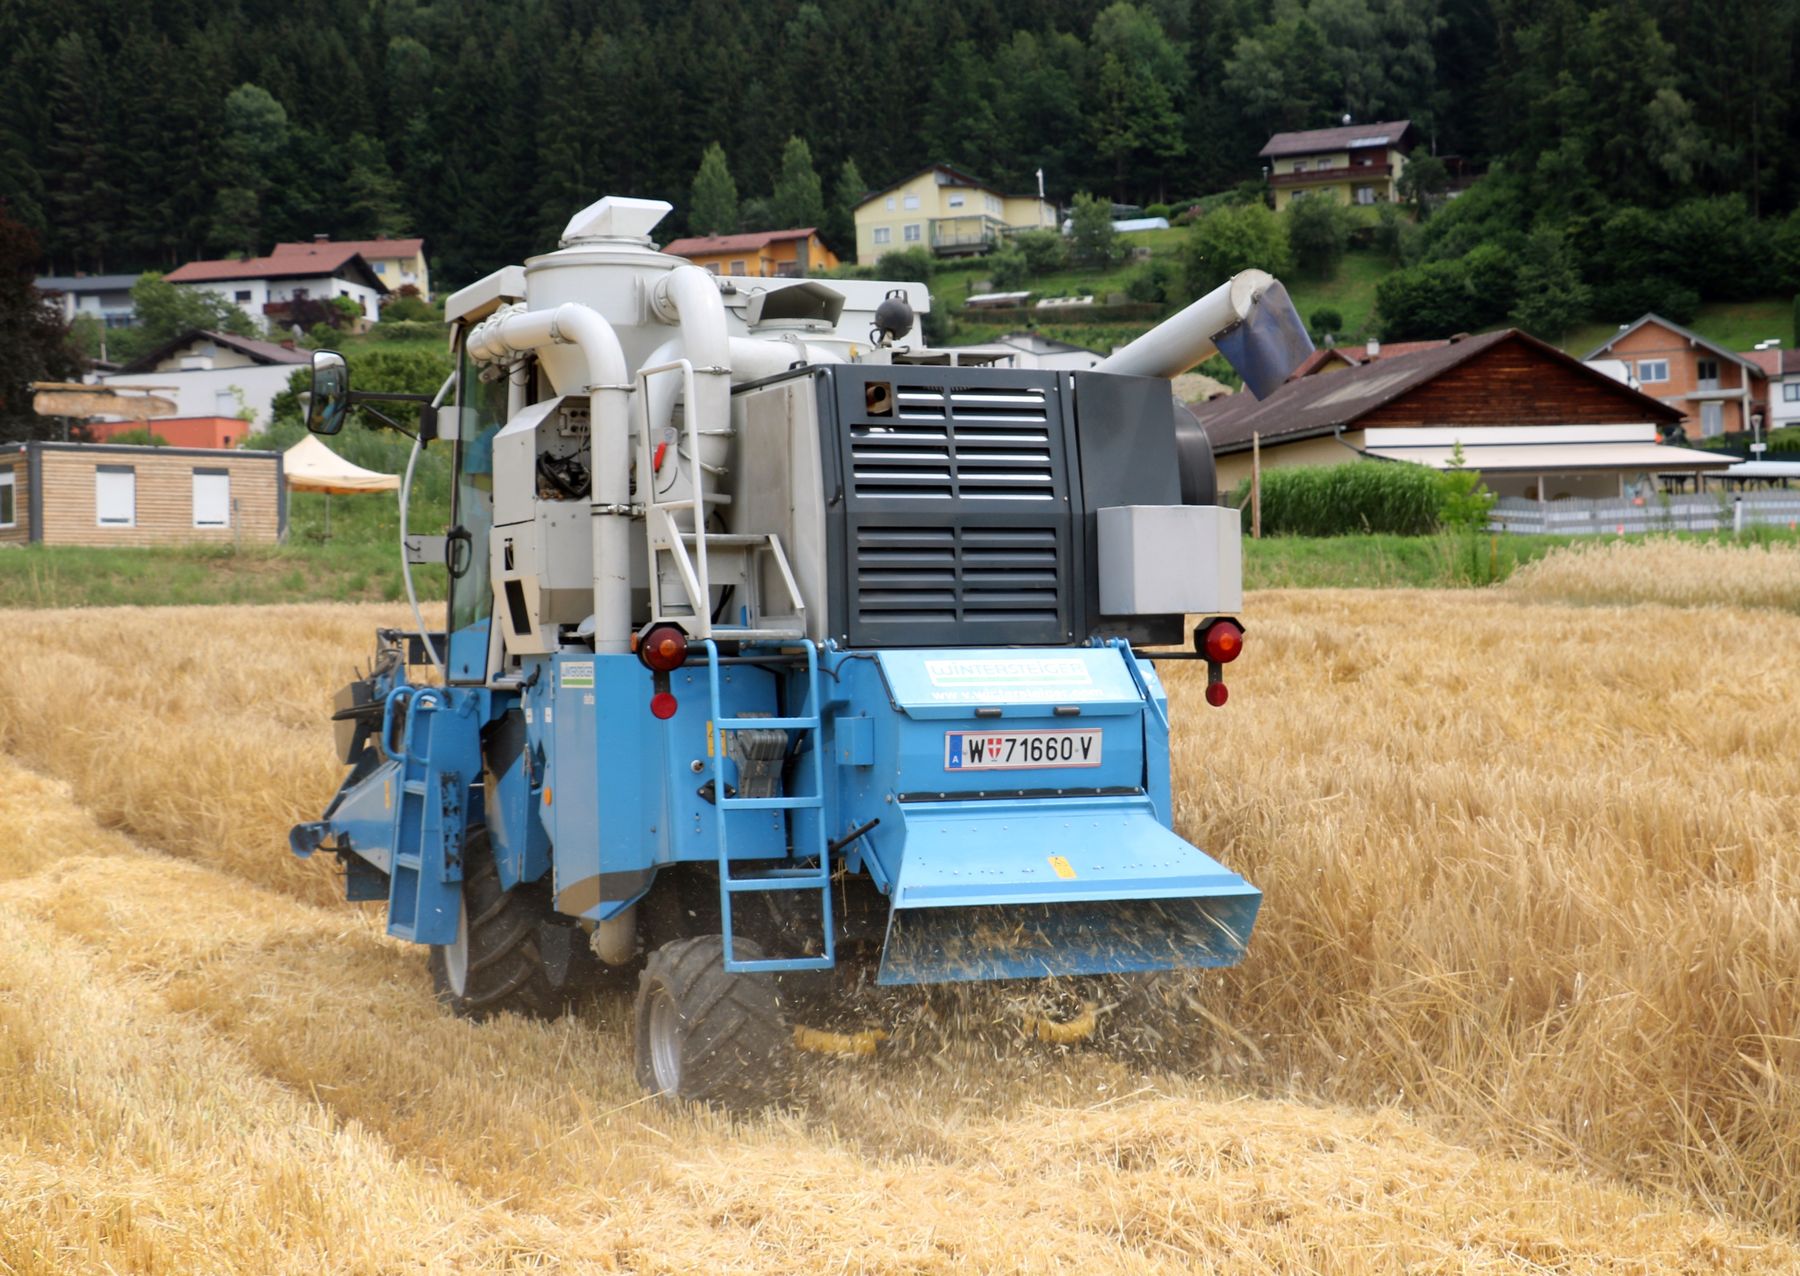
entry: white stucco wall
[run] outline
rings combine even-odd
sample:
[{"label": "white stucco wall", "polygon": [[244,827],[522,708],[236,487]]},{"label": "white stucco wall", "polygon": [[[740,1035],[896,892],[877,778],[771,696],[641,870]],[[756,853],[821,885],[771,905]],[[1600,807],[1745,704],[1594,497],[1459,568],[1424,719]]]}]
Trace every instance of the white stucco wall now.
[{"label": "white stucco wall", "polygon": [[188,371],[158,371],[136,374],[114,374],[100,377],[101,384],[174,387],[173,392],[165,389],[153,392],[159,396],[176,401],[176,416],[236,416],[241,411],[237,392],[242,392],[242,405],[255,413],[254,428],[268,425],[273,397],[286,388],[293,372],[306,370],[306,364],[264,365]]}]

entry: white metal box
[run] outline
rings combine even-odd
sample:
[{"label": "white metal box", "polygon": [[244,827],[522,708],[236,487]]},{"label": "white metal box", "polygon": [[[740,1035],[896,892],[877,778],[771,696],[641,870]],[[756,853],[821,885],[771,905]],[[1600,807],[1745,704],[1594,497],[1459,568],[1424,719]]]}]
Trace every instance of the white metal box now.
[{"label": "white metal box", "polygon": [[1240,512],[1223,506],[1132,506],[1101,507],[1097,512],[1100,611],[1105,615],[1228,614],[1242,609],[1242,561]]}]

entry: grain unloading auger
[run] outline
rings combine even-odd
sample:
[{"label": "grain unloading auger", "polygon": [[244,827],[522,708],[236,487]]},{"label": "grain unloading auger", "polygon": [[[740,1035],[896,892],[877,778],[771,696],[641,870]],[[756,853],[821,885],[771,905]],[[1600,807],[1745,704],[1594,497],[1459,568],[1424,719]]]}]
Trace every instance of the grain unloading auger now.
[{"label": "grain unloading auger", "polygon": [[[421,414],[421,436],[453,451],[454,524],[443,539],[405,537],[413,562],[442,548],[452,581],[444,632],[383,633],[371,672],[341,692],[335,717],[347,778],[322,820],[293,830],[295,853],[336,852],[351,900],[385,900],[389,934],[426,944],[438,994],[459,1013],[553,1012],[606,972],[638,973],[637,1061],[647,1088],[730,1103],[761,1100],[784,1086],[785,1010],[821,986],[1007,979],[1226,965],[1240,959],[1261,897],[1253,887],[1172,832],[1167,702],[1145,645],[1180,645],[1187,613],[1204,617],[1191,657],[1209,665],[1208,701],[1224,703],[1223,667],[1240,649],[1238,515],[1218,505],[1210,448],[1163,381],[1220,349],[1259,394],[1277,385],[1311,347],[1279,283],[1247,271],[1086,373],[966,365],[915,340],[928,295],[918,284],[722,278],[654,250],[648,237],[668,205],[610,197],[575,216],[559,250],[498,272],[448,299],[458,371]],[[366,396],[352,391],[342,358],[320,352],[308,419],[332,434]]]}]

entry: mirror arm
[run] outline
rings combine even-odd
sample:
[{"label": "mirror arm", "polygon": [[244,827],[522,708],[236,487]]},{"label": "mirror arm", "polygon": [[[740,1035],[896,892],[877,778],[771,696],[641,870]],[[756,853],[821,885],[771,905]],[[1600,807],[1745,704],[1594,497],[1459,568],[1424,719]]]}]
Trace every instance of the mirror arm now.
[{"label": "mirror arm", "polygon": [[[410,438],[415,438],[413,432],[407,429],[378,409],[366,403],[356,404],[351,405],[360,407],[378,420],[387,427]],[[414,398],[418,396],[382,396],[388,398]]]},{"label": "mirror arm", "polygon": [[365,402],[401,402],[427,404],[434,402],[434,396],[426,394],[383,392],[369,392],[352,390],[349,394],[349,400],[353,406]]}]

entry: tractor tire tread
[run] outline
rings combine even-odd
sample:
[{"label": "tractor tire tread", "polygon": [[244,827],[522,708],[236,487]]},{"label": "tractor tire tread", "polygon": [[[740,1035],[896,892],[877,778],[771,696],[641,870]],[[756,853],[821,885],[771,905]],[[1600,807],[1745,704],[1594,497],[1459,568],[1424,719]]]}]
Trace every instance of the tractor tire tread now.
[{"label": "tractor tire tread", "polygon": [[[763,1108],[786,1097],[791,1078],[790,1040],[772,975],[728,972],[723,967],[724,940],[719,936],[703,936],[672,943],[652,954],[641,975],[636,1018],[638,1075],[644,1089],[657,1089],[647,1041],[650,991],[659,983],[667,987],[684,1023],[680,1098],[736,1109]],[[740,959],[757,959],[762,953],[747,940],[736,939],[733,953]]]},{"label": "tractor tire tread", "polygon": [[469,958],[463,993],[457,994],[450,985],[443,947],[432,947],[429,965],[438,998],[457,1014],[478,1021],[509,1011],[533,1018],[554,1018],[567,1008],[573,989],[553,986],[542,962],[536,939],[536,928],[551,912],[547,892],[534,882],[504,892],[485,828],[471,829],[465,843],[463,893],[469,921]]}]

